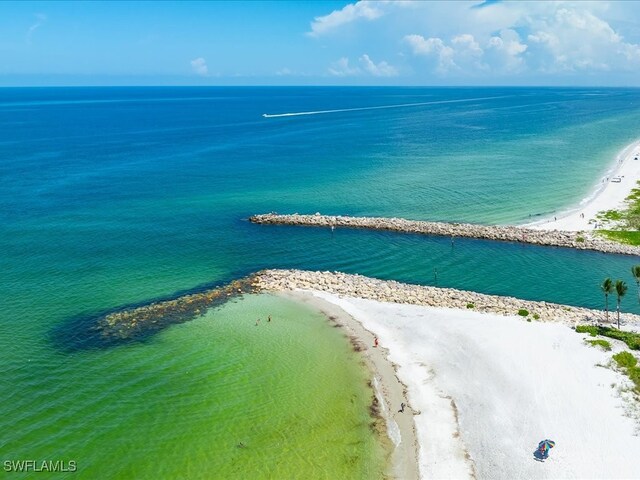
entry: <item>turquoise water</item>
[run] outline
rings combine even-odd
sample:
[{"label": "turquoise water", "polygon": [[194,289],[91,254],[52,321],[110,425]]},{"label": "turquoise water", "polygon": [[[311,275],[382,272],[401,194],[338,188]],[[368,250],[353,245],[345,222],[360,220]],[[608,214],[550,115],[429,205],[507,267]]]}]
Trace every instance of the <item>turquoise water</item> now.
[{"label": "turquoise water", "polygon": [[[252,295],[214,310],[187,325],[179,325],[160,333],[150,342],[111,349],[61,354],[45,342],[34,340],[27,351],[14,351],[2,369],[20,388],[3,385],[0,429],[3,433],[3,459],[27,459],[76,460],[80,478],[380,478],[385,466],[384,449],[370,430],[368,375],[341,331],[330,326],[323,316],[291,302],[266,295]],[[38,329],[29,325],[20,333],[36,337]],[[24,345],[19,335],[15,340]],[[273,317],[267,322],[267,312]]]},{"label": "turquoise water", "polygon": [[[267,211],[385,216],[492,223],[524,222],[534,215],[561,211],[589,194],[613,162],[616,153],[640,136],[640,90],[628,89],[237,88],[0,89],[0,299],[0,348],[3,367],[0,407],[2,456],[32,455],[77,458],[87,478],[110,474],[121,478],[157,476],[168,460],[185,468],[191,454],[221,468],[205,452],[232,443],[228,431],[206,422],[211,403],[229,396],[228,383],[237,373],[218,378],[209,363],[214,358],[206,343],[234,338],[232,326],[215,333],[204,326],[217,325],[215,315],[171,328],[141,343],[107,350],[70,352],[55,341],[54,332],[74,318],[170,295],[205,284],[224,282],[260,268],[280,267],[337,270],[427,284],[445,286],[594,307],[602,305],[598,284],[606,274],[632,282],[628,272],[635,258],[585,252],[458,239],[453,250],[449,240],[378,232],[290,228],[251,225],[245,220],[250,214]],[[427,102],[420,106],[264,119],[262,113],[284,113]],[[278,459],[288,468],[313,461],[316,451]],[[257,306],[241,302],[230,307],[235,316],[255,312]],[[182,372],[200,370],[202,387],[195,388]],[[223,363],[236,361],[242,352],[229,349],[216,358]],[[275,431],[294,428],[295,423],[278,413]],[[640,312],[632,291],[623,301],[623,310]],[[232,390],[234,397],[247,399],[254,395],[247,389]],[[344,339],[327,337],[337,350],[347,348]],[[194,444],[194,451],[176,450],[176,444]],[[301,335],[308,349],[313,349],[314,339]],[[346,442],[334,441],[336,451],[345,451]],[[371,442],[370,436],[360,431],[358,441]],[[308,369],[324,367],[310,362],[300,366]],[[312,313],[296,314],[312,321]],[[356,396],[367,390],[353,387]],[[296,349],[284,349],[294,358]]]}]

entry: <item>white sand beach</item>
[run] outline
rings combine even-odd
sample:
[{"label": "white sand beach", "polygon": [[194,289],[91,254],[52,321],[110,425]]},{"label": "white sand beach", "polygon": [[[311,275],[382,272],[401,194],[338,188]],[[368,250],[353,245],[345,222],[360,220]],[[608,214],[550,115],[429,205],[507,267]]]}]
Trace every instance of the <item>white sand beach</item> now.
[{"label": "white sand beach", "polygon": [[[410,415],[413,411],[419,448],[420,478],[532,479],[545,478],[638,478],[640,474],[636,459],[640,457],[640,437],[636,436],[640,423],[626,414],[636,411],[637,405],[620,396],[620,386],[630,385],[623,375],[601,365],[607,365],[620,346],[615,343],[613,352],[606,352],[585,344],[583,336],[562,323],[527,322],[519,317],[507,317],[470,311],[388,303],[345,297],[315,291],[315,296],[340,308],[378,338],[390,361],[396,364],[396,376],[408,389],[409,410],[395,416]],[[547,461],[539,462],[533,455],[538,442],[547,438],[557,442]]]},{"label": "white sand beach", "polygon": [[[364,327],[363,324],[348,314],[336,304],[318,297],[311,292],[289,291],[279,293],[282,297],[307,304],[326,315],[331,323],[342,328],[351,340],[352,344],[361,354],[365,363],[373,375],[372,385],[379,401],[380,414],[385,420],[387,430],[386,434],[393,445],[393,452],[390,459],[391,474],[392,478],[407,480],[415,480],[419,478],[418,465],[419,448],[413,416],[414,412],[408,404],[407,387],[399,378],[394,366],[388,359],[388,350],[382,346],[374,348],[375,335]],[[404,412],[399,412],[401,404],[405,404]]]},{"label": "white sand beach", "polygon": [[619,209],[623,207],[625,198],[630,194],[631,190],[637,186],[637,182],[640,178],[640,140],[626,147],[616,158],[616,168],[603,179],[603,187],[592,198],[565,214],[560,213],[554,217],[550,217],[539,221],[524,225],[523,226],[537,229],[574,231],[591,230],[595,229],[595,222],[589,223],[599,212],[612,209]]}]

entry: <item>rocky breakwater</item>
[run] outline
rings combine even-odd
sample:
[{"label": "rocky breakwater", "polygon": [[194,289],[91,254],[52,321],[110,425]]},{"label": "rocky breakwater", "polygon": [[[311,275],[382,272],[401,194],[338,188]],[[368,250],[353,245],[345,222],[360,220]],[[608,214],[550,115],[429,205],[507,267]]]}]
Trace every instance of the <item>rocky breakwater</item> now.
[{"label": "rocky breakwater", "polygon": [[[528,320],[562,322],[573,327],[577,323],[604,322],[606,316],[602,311],[545,302],[523,300],[511,297],[503,297],[453,289],[424,286],[381,280],[358,275],[335,272],[320,272],[297,270],[266,270],[257,273],[253,280],[254,289],[260,291],[315,290],[345,296],[387,302],[477,311],[509,316],[519,315]],[[626,313],[620,316],[626,322],[640,322],[640,316]]]},{"label": "rocky breakwater", "polygon": [[146,305],[122,309],[96,318],[92,330],[105,342],[110,343],[135,339],[145,337],[171,324],[182,323],[191,320],[204,313],[207,309],[221,305],[235,296],[255,291],[254,282],[254,276],[248,276],[221,287],[209,289],[201,292],[185,295],[172,299],[153,302]]},{"label": "rocky breakwater", "polygon": [[[172,324],[186,322],[203,314],[209,309],[223,304],[230,299],[245,294],[278,291],[311,290],[322,291],[339,295],[395,303],[470,310],[509,316],[519,315],[528,320],[545,321],[560,321],[572,326],[578,323],[605,322],[605,315],[602,311],[545,302],[531,301],[446,288],[430,287],[376,279],[359,275],[331,272],[275,269],[261,271],[219,287],[184,295],[171,299],[151,302],[145,305],[124,308],[90,319],[86,336],[97,339],[97,343],[87,343],[92,346],[101,345],[105,346],[144,338]],[[640,316],[624,312],[620,318],[625,322],[640,323]]]},{"label": "rocky breakwater", "polygon": [[299,214],[283,215],[271,213],[251,216],[250,221],[257,224],[269,224],[303,226],[360,228],[364,229],[393,231],[407,233],[454,237],[462,237],[523,243],[544,246],[550,246],[599,251],[607,253],[631,255],[640,255],[640,247],[622,244],[608,240],[591,232],[582,232],[538,230],[514,226],[492,226],[463,223],[453,223],[418,221],[399,218],[332,216],[322,215],[318,213],[311,215],[303,215]]}]

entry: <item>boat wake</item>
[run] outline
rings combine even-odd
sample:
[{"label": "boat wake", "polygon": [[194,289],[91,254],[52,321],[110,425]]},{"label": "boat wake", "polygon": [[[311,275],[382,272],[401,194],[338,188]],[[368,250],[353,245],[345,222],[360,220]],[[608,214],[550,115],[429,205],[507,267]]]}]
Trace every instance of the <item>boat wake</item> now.
[{"label": "boat wake", "polygon": [[326,114],[348,112],[384,109],[410,107],[454,103],[459,103],[475,101],[488,100],[511,97],[513,95],[509,95],[505,96],[486,97],[463,99],[412,103],[363,107],[314,111],[297,112],[273,114],[264,113],[262,116],[265,118],[291,117],[296,116]]}]

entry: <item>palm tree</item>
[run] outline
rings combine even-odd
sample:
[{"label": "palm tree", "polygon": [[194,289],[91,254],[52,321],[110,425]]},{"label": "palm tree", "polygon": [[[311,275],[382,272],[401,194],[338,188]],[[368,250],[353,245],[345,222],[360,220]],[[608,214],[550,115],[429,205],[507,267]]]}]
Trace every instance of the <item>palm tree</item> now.
[{"label": "palm tree", "polygon": [[609,320],[608,309],[608,295],[613,293],[614,291],[614,286],[613,281],[608,276],[603,282],[600,288],[603,292],[605,296],[605,303],[606,321],[608,322]]},{"label": "palm tree", "polygon": [[640,304],[640,265],[635,265],[631,267],[631,272],[637,284],[638,292],[638,300]]},{"label": "palm tree", "polygon": [[615,289],[617,297],[617,328],[620,329],[620,305],[621,299],[626,293],[628,288],[624,281],[618,279],[615,284]]}]

